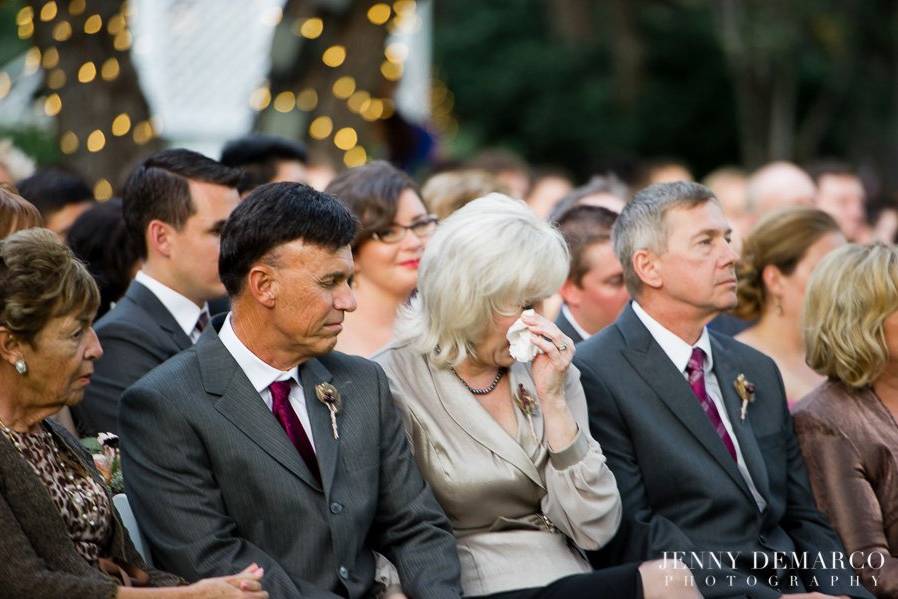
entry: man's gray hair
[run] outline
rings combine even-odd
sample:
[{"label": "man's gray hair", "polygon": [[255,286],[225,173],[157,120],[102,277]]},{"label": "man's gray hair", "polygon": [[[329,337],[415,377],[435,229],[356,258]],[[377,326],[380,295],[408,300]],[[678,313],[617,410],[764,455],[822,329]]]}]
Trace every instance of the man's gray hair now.
[{"label": "man's gray hair", "polygon": [[701,205],[709,201],[717,201],[712,191],[699,183],[680,181],[650,185],[638,192],[631,201],[627,203],[614,225],[612,235],[614,250],[622,266],[625,284],[631,297],[636,298],[642,288],[643,283],[636,272],[633,263],[633,256],[637,251],[644,250],[660,253],[666,248],[667,238],[665,215],[671,209],[684,207],[689,208]]}]

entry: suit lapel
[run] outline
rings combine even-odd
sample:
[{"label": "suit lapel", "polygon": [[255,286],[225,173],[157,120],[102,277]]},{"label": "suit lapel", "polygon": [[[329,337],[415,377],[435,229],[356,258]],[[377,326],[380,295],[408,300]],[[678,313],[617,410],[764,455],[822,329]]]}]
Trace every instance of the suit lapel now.
[{"label": "suit lapel", "polygon": [[321,491],[321,486],[310,471],[278,422],[228,351],[210,328],[204,334],[205,340],[196,347],[204,387],[208,394],[219,397],[214,408],[254,443],[285,468],[315,489]]},{"label": "suit lapel", "polygon": [[[317,398],[316,387],[322,383],[331,382],[333,376],[322,363],[316,359],[312,359],[300,366],[300,376],[313,436],[315,449],[325,494],[328,494],[333,483],[339,452],[339,439],[334,438],[330,412],[322,402]],[[338,432],[342,413],[346,406],[347,397],[341,392],[341,408],[336,417]]]},{"label": "suit lapel", "polygon": [[182,351],[192,346],[191,340],[180,327],[172,314],[156,296],[148,288],[136,281],[132,281],[128,288],[125,297],[129,299],[146,311],[159,326],[163,330],[170,336],[174,344]]},{"label": "suit lapel", "polygon": [[769,480],[767,470],[754,433],[749,418],[742,420],[741,415],[741,400],[735,390],[734,383],[739,373],[732,366],[737,362],[726,350],[712,334],[710,338],[714,357],[714,371],[719,383],[730,422],[751,477],[759,493],[767,499],[769,495]]},{"label": "suit lapel", "polygon": [[627,339],[629,348],[622,352],[625,358],[637,373],[653,390],[657,396],[677,419],[681,422],[688,432],[695,437],[750,499],[754,500],[737,466],[717,434],[692,391],[684,375],[678,371],[667,355],[638,318],[629,305],[618,321],[617,325]]},{"label": "suit lapel", "polygon": [[486,410],[467,390],[451,371],[435,368],[424,358],[434,385],[434,390],[447,414],[469,435],[476,441],[517,468],[540,487],[546,488],[534,464],[524,450],[493,418]]}]

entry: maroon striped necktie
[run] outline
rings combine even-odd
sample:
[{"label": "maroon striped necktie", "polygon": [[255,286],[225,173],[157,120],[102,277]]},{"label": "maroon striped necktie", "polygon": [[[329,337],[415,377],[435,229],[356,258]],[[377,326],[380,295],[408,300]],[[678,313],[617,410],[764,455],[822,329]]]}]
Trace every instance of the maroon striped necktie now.
[{"label": "maroon striped necktie", "polygon": [[305,430],[290,403],[289,396],[292,380],[273,382],[269,387],[272,398],[272,411],[278,421],[316,479],[321,482],[319,467],[313,447]]},{"label": "maroon striped necktie", "polygon": [[705,385],[704,369],[703,369],[705,353],[701,348],[695,347],[692,351],[691,356],[686,368],[686,372],[689,384],[711,424],[733,459],[737,459],[736,449],[732,440],[723,423],[717,407],[708,395]]}]

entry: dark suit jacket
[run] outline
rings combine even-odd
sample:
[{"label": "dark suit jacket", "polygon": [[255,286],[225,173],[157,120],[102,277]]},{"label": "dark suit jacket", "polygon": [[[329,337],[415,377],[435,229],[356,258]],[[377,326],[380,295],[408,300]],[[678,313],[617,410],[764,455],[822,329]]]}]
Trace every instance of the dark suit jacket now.
[{"label": "dark suit jacket", "polygon": [[574,344],[579,344],[583,339],[582,337],[573,326],[560,309],[558,315],[555,321],[555,325],[560,329],[562,333],[573,340]]},{"label": "dark suit jacket", "polygon": [[[777,598],[790,582],[789,574],[797,575],[797,589],[869,598],[862,586],[851,586],[852,571],[842,568],[814,568],[813,559],[819,553],[844,552],[843,546],[822,515],[817,511],[792,425],[779,372],[770,358],[728,337],[710,331],[714,368],[734,432],[755,485],[768,504],[761,513],[745,482],[685,380],[629,305],[616,323],[578,346],[575,360],[589,404],[591,430],[601,444],[618,483],[624,506],[624,522],[614,541],[594,559],[596,563],[623,562],[673,556],[672,551],[696,552],[700,559],[688,554],[685,560],[705,597]],[[773,552],[808,552],[808,569],[763,568],[765,561],[773,564]],[[740,372],[757,387],[744,422],[740,417],[741,402],[733,385]],[[781,576],[777,590],[764,583],[772,575]],[[735,570],[728,566],[730,554],[738,559]],[[755,575],[759,581],[753,587],[747,575]],[[722,559],[722,567],[713,561],[715,556]],[[711,585],[705,577],[716,577]]]},{"label": "dark suit jacket", "polygon": [[[373,550],[382,553],[396,565],[405,591],[415,599],[459,597],[459,561],[449,523],[416,468],[382,368],[369,360],[333,353],[306,362],[299,368],[323,482],[319,485],[269,409],[217,336],[215,327],[209,327],[196,345],[151,372],[124,393],[120,414],[123,467],[129,498],[156,563],[191,580],[233,572],[255,562],[265,568],[264,586],[272,599],[362,597],[371,591],[374,572]],[[340,391],[343,407],[337,418],[339,440],[333,437],[329,412],[315,395],[315,386],[328,381]]]},{"label": "dark suit jacket", "polygon": [[83,436],[93,436],[100,432],[118,433],[117,417],[120,399],[124,390],[148,372],[179,352],[192,346],[191,341],[169,311],[149,289],[133,280],[124,296],[115,307],[96,323],[95,330],[105,353],[95,364],[95,370],[90,384],[86,390],[83,402],[72,410],[79,432]]},{"label": "dark suit jacket", "polygon": [[[46,486],[5,435],[0,434],[0,557],[0,597],[55,599],[97,598],[114,598],[118,588],[117,582],[89,564],[76,550],[63,520]],[[182,582],[176,577],[148,568],[134,548],[113,505],[113,528],[103,557],[109,557],[121,565],[134,565],[148,572],[152,586],[172,586]],[[98,481],[102,480],[87,452],[61,427],[47,420],[54,433],[66,443],[82,466]]]}]

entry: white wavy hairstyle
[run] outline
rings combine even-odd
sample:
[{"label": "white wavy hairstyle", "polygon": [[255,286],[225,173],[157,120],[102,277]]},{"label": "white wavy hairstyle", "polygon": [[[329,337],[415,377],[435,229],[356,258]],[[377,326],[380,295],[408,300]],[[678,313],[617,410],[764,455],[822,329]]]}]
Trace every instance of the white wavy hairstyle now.
[{"label": "white wavy hairstyle", "polygon": [[417,296],[400,313],[397,326],[397,336],[400,341],[410,343],[421,353],[430,354],[435,365],[442,368],[454,367],[469,356],[476,357],[474,346],[485,334],[496,316],[509,315],[525,305],[546,298],[558,290],[567,276],[569,261],[568,249],[560,232],[551,225],[539,219],[523,202],[498,193],[491,193],[468,204],[444,220],[428,243],[419,268]]}]

